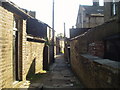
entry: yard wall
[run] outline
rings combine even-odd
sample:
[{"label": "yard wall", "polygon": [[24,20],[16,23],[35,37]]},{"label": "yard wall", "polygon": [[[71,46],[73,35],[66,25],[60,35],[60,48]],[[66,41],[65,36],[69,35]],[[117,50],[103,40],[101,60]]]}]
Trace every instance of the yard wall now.
[{"label": "yard wall", "polygon": [[[120,88],[120,62],[111,60],[106,58],[105,60],[104,57],[105,49],[104,45],[104,41],[107,37],[116,35],[117,33],[119,36],[120,30],[119,31],[120,27],[119,28],[120,23],[119,23],[115,21],[111,21],[104,24],[89,30],[83,34],[78,36],[71,39],[70,44],[70,60],[71,66],[73,70],[83,83],[86,87],[91,88]],[[115,44],[118,45],[119,47],[119,44]],[[119,42],[118,40],[117,42]]]}]

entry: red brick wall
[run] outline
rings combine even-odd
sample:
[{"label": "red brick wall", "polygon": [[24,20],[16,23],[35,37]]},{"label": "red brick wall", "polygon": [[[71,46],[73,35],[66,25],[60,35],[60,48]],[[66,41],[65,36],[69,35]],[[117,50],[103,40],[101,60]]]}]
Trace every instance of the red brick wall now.
[{"label": "red brick wall", "polygon": [[104,56],[104,43],[101,41],[97,41],[90,43],[88,47],[89,47],[88,50],[89,54],[103,58]]}]

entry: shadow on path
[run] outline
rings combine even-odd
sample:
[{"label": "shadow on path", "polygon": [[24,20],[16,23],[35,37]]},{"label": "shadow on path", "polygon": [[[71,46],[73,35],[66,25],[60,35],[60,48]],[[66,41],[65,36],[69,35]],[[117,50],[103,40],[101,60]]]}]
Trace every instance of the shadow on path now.
[{"label": "shadow on path", "polygon": [[33,77],[33,81],[32,79],[30,83],[31,83],[29,88],[83,88],[83,86],[79,81],[74,75],[70,69],[70,68],[66,62],[65,61],[63,57],[65,55],[60,54],[62,55],[57,55],[55,61],[55,63],[54,64],[50,66],[50,70],[46,72],[48,73],[44,74],[38,74],[34,76]]}]

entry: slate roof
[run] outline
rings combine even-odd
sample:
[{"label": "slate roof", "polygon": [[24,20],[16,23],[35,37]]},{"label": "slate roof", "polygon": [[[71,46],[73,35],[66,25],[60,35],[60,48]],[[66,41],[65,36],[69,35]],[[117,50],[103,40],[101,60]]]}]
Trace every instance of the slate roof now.
[{"label": "slate roof", "polygon": [[80,6],[84,7],[86,14],[90,15],[91,14],[104,14],[104,6],[88,6],[82,5]]},{"label": "slate roof", "polygon": [[22,9],[18,6],[9,0],[0,0],[1,4],[2,2],[2,7],[3,7],[8,10],[12,12],[13,13],[15,13],[21,16],[23,19],[27,20],[27,30],[26,31],[28,35],[37,37],[41,38],[45,38],[47,35],[46,36],[47,32],[47,27],[51,27],[49,26],[45,23],[41,21],[36,19],[28,14]]},{"label": "slate roof", "polygon": [[91,28],[73,28],[71,29],[70,30],[70,38],[73,38],[82,34],[89,30]]},{"label": "slate roof", "polygon": [[29,18],[27,21],[27,34],[38,37],[42,38],[46,37],[47,31],[47,24],[44,23],[38,20],[33,18]]},{"label": "slate roof", "polygon": [[21,8],[9,0],[0,0],[1,4],[2,2],[2,7],[3,7],[8,10],[19,15],[23,17],[23,19],[25,19],[29,17],[32,17],[26,13],[21,9],[19,9]]}]

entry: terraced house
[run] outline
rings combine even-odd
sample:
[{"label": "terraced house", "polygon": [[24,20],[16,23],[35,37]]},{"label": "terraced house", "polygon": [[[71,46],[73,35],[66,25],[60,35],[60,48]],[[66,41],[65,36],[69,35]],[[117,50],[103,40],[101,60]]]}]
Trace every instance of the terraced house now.
[{"label": "terraced house", "polygon": [[[45,39],[43,38],[47,37],[46,32],[48,29],[47,28],[51,28],[48,25],[40,21],[35,23],[35,24],[37,27],[38,28],[34,28],[34,33],[29,29],[30,25],[29,27],[30,22],[28,22],[29,19],[33,19],[35,21],[36,19],[28,14],[13,3],[7,0],[1,0],[0,3],[0,88],[12,88],[19,87],[24,83],[26,82],[26,77],[31,73],[40,73],[43,69],[43,51],[45,44]],[[41,34],[38,34],[38,30],[39,32]],[[47,27],[45,28],[42,27]]]}]

